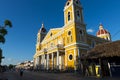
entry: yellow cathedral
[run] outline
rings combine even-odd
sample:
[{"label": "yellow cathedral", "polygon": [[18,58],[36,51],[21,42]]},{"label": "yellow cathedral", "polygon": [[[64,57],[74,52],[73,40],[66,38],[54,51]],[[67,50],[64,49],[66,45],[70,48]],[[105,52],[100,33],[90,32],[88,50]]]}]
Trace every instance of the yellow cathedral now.
[{"label": "yellow cathedral", "polygon": [[106,31],[100,23],[99,30],[96,34],[96,36],[91,35],[87,33],[86,29],[86,25],[84,21],[83,13],[83,9],[81,5],[79,0],[67,0],[66,4],[64,8],[64,26],[60,28],[54,28],[49,30],[49,32],[47,32],[43,23],[37,35],[36,52],[34,56],[34,68],[42,69],[47,70],[56,70],[54,69],[62,70],[66,70],[70,68],[70,69],[77,70],[79,67],[81,63],[81,59],[87,52],[87,51],[91,49],[96,45],[110,41],[111,41],[110,33],[107,30]]}]

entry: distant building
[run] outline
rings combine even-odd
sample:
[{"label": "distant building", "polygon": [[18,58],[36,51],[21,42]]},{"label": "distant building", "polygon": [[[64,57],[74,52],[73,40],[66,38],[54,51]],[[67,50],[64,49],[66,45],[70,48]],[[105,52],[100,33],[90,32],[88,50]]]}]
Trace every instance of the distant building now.
[{"label": "distant building", "polygon": [[25,61],[23,62],[18,64],[17,63],[16,68],[22,69],[20,68],[24,69],[28,69],[33,68],[33,61]]},{"label": "distant building", "polygon": [[67,0],[67,1],[64,8],[64,26],[60,28],[54,28],[49,30],[49,32],[47,32],[43,24],[38,33],[37,36],[36,51],[34,57],[34,68],[44,69],[49,70],[49,69],[52,70],[57,69],[61,70],[65,70],[70,68],[71,69],[77,70],[80,68],[81,60],[82,56],[86,55],[86,54],[88,50],[93,48],[95,45],[107,42],[111,40],[110,33],[104,29],[102,25],[100,25],[100,29],[97,33],[97,37],[92,35],[88,34],[86,30],[86,25],[84,21],[83,13],[83,9],[81,5],[79,0]]}]

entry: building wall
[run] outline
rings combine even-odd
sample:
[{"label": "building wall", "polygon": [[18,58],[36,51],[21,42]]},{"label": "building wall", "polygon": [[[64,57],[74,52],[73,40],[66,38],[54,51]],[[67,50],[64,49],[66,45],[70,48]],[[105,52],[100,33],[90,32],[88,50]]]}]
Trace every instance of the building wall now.
[{"label": "building wall", "polygon": [[[95,36],[94,36],[87,34],[86,30],[86,26],[83,20],[83,14],[81,5],[74,2],[76,0],[71,0],[70,5],[66,5],[64,9],[64,21],[65,23],[63,27],[62,28],[58,28],[50,29],[50,30],[44,38],[41,43],[37,42],[36,51],[35,55],[34,56],[34,64],[38,64],[37,59],[40,56],[45,56],[45,58],[43,57],[41,57],[40,62],[41,60],[44,64],[44,69],[61,69],[66,70],[67,68],[71,68],[75,69],[79,66],[81,62],[80,63],[80,58],[86,54],[88,50],[94,47],[95,45],[100,44],[104,42],[108,42],[106,40],[99,38],[98,38]],[[76,12],[78,10],[79,10],[79,14],[77,17]],[[70,14],[67,13],[71,12],[70,13]],[[41,64],[41,63],[39,64],[40,66]],[[79,17],[80,15],[80,19]],[[69,19],[70,17],[70,21]],[[68,16],[69,15],[71,16]]]}]

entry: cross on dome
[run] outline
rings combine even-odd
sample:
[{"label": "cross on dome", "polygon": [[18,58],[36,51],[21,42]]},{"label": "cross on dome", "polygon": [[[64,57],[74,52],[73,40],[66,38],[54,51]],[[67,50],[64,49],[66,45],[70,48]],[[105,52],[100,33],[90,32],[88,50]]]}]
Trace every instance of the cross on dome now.
[{"label": "cross on dome", "polygon": [[40,28],[44,28],[44,24],[42,22],[42,27]]},{"label": "cross on dome", "polygon": [[103,29],[103,26],[100,22],[99,30]]}]

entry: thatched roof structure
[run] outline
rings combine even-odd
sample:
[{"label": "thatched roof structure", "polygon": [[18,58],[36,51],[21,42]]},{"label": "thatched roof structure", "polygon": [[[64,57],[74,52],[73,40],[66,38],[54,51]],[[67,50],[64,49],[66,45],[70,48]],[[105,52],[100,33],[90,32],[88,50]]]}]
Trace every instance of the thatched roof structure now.
[{"label": "thatched roof structure", "polygon": [[112,42],[108,42],[104,44],[101,44],[94,47],[96,48],[94,48],[89,51],[88,52],[85,57],[90,58],[96,58],[109,57],[113,57],[117,56],[120,57],[120,40],[118,41]]}]

